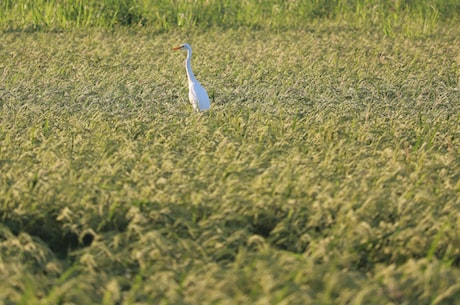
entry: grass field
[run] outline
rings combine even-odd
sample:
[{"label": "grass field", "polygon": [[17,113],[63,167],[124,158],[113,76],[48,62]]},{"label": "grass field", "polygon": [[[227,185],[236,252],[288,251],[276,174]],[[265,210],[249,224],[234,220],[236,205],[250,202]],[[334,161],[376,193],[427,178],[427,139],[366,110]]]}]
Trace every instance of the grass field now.
[{"label": "grass field", "polygon": [[[233,20],[220,24],[205,13],[196,23],[181,25],[166,19],[162,28],[144,10],[144,24],[114,25],[101,16],[98,24],[83,23],[47,24],[38,20],[32,27],[25,10],[20,14],[12,1],[4,1],[0,20],[3,30],[0,51],[0,304],[431,304],[457,304],[460,296],[460,27],[452,26],[458,16],[434,2],[431,8],[438,17],[425,19],[419,13],[430,8],[404,2],[383,2],[406,7],[389,22],[369,19],[355,20],[340,6],[332,7],[321,16],[316,13],[301,25],[296,15],[271,25],[263,18],[270,7],[258,7],[255,1],[244,1],[245,5],[253,5],[258,26]],[[170,51],[172,46],[188,41],[195,50],[192,65],[196,75],[211,97],[212,109],[205,113],[194,113],[188,99],[183,53]],[[35,2],[42,11],[54,1]],[[444,1],[452,8],[459,8],[458,1]],[[356,1],[371,7],[373,1]],[[176,5],[188,5],[186,1],[175,1]]]}]

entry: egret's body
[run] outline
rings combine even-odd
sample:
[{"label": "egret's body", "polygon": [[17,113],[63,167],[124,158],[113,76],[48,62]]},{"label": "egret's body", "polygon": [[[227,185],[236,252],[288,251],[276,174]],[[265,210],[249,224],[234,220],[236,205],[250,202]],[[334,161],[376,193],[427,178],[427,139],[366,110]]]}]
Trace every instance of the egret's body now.
[{"label": "egret's body", "polygon": [[187,51],[187,57],[185,61],[185,66],[188,79],[189,91],[189,100],[193,107],[197,111],[202,111],[210,109],[210,101],[208,95],[206,91],[196,79],[193,73],[191,66],[192,49],[189,44],[183,44],[172,49],[174,50],[179,50],[183,49]]}]

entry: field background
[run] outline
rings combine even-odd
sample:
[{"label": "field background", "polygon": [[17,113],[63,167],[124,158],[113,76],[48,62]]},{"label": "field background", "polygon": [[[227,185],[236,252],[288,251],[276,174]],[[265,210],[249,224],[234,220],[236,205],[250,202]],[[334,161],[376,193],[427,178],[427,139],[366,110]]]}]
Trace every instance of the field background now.
[{"label": "field background", "polygon": [[[164,1],[57,1],[0,1],[0,195],[0,304],[433,304],[459,304],[460,294],[460,1],[339,1]],[[201,114],[193,112],[188,100],[183,52],[171,52],[171,47],[186,41],[195,49],[192,67],[211,97],[212,110]]]}]

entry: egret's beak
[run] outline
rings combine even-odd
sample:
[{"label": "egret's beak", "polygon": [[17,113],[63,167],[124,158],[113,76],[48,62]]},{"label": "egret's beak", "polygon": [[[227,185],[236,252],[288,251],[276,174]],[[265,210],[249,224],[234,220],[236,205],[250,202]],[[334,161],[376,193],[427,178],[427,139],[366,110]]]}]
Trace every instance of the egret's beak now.
[{"label": "egret's beak", "polygon": [[179,50],[183,47],[181,46],[176,46],[178,47],[173,47],[172,50]]}]

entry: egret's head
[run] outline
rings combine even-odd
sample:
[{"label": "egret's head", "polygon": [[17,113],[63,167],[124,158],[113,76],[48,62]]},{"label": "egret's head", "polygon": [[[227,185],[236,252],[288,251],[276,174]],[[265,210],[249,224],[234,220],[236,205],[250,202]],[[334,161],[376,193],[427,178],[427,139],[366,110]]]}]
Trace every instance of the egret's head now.
[{"label": "egret's head", "polygon": [[174,47],[173,46],[172,50],[182,50],[180,49],[186,50],[190,50],[191,52],[191,46],[189,44],[186,43],[182,44],[180,46]]}]

